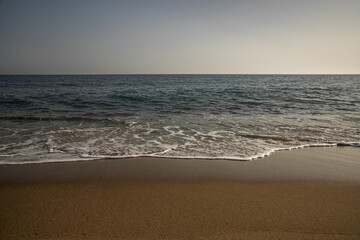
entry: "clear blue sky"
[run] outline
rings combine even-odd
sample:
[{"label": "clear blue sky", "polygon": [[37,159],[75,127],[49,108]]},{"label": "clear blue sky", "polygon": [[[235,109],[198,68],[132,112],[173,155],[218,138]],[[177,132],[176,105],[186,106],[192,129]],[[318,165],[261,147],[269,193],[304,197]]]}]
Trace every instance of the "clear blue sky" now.
[{"label": "clear blue sky", "polygon": [[127,1],[93,0],[84,1],[76,0],[0,0],[0,74],[65,74],[168,73],[306,73],[360,73],[360,0],[272,0],[244,0],[240,1],[221,0],[217,1],[193,0],[131,0]]}]

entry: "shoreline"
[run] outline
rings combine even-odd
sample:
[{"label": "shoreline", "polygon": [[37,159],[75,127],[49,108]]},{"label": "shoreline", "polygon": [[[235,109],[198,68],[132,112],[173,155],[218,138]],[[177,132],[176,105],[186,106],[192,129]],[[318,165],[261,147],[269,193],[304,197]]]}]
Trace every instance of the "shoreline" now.
[{"label": "shoreline", "polygon": [[346,147],[310,148],[279,152],[262,159],[247,162],[243,161],[199,160],[201,161],[143,158],[75,162],[0,166],[0,239],[296,239],[360,239],[360,233],[360,177],[360,148]]},{"label": "shoreline", "polygon": [[[360,147],[359,143],[344,143],[340,142],[338,143],[324,143],[314,144],[300,145],[287,148],[277,148],[273,149],[247,157],[243,158],[239,157],[217,157],[195,156],[171,156],[155,155],[151,154],[147,155],[137,155],[115,156],[100,156],[80,155],[80,158],[60,160],[44,160],[38,161],[16,162],[12,162],[0,163],[0,166],[14,165],[37,164],[58,163],[90,161],[103,160],[116,160],[125,159],[148,158],[152,158],[182,160],[204,160],[235,161],[252,161],[268,157],[273,154],[284,151],[290,151],[294,150],[311,148],[344,147]],[[48,153],[53,154],[52,150]]]},{"label": "shoreline", "polygon": [[208,180],[255,181],[337,181],[360,182],[360,147],[335,147],[320,147],[296,149],[287,151],[278,151],[266,157],[250,161],[215,160],[201,159],[187,159],[155,157],[141,157],[114,159],[101,159],[85,161],[51,162],[34,164],[0,165],[0,182],[9,182],[67,181],[90,180],[95,179],[120,180],[128,179],[137,180],[168,180],[185,181]]}]

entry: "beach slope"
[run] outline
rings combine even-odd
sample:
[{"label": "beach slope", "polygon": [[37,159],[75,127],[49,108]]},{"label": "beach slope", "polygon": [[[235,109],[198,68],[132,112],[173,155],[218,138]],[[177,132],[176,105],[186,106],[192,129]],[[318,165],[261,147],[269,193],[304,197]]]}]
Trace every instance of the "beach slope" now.
[{"label": "beach slope", "polygon": [[314,148],[274,153],[270,157],[249,162],[161,159],[148,158],[65,163],[40,164],[13,166],[0,166],[0,239],[360,239],[360,183],[359,170],[360,148]]}]

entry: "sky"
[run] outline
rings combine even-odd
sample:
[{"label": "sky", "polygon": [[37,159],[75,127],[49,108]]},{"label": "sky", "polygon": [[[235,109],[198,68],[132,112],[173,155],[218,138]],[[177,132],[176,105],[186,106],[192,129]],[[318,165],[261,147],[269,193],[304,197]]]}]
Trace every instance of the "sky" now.
[{"label": "sky", "polygon": [[0,74],[360,74],[360,0],[224,0],[118,0],[0,0]]}]

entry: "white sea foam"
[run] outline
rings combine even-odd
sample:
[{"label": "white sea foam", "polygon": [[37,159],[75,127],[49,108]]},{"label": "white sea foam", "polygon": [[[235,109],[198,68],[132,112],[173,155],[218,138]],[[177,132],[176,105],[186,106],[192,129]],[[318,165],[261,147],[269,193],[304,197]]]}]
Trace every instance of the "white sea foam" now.
[{"label": "white sea foam", "polygon": [[197,158],[217,160],[223,159],[234,160],[250,160],[266,156],[276,151],[303,147],[335,145],[346,146],[360,146],[359,116],[360,103],[359,92],[360,86],[359,75],[345,76],[328,76],[324,75],[310,76],[297,75],[287,76],[257,76],[225,75],[213,76],[205,75],[171,76],[0,76],[0,81],[4,83],[0,89],[0,113],[0,163],[14,162],[18,163],[31,162],[90,160],[99,158],[149,156],[176,158]]},{"label": "white sea foam", "polygon": [[[145,157],[166,158],[170,160],[173,159],[182,159],[187,160],[191,159],[196,160],[215,160],[246,161],[250,161],[266,157],[278,151],[292,150],[313,147],[332,147],[340,145],[341,146],[347,146],[360,147],[360,143],[356,142],[340,142],[338,143],[324,143],[308,144],[293,146],[286,148],[277,148],[269,149],[263,152],[248,157],[228,156],[219,156],[215,157],[211,156],[181,156],[173,155],[169,156],[165,154],[173,149],[169,148],[161,152],[149,154],[142,154],[120,155],[96,155],[80,154],[76,154],[61,152],[51,152],[54,153],[62,153],[56,157],[44,157],[40,159],[19,161],[0,160],[0,165],[13,165],[30,164],[47,163],[64,162],[85,161],[107,159],[127,159],[141,157]],[[21,155],[20,153],[16,155],[0,155],[0,157],[12,157]]]}]

